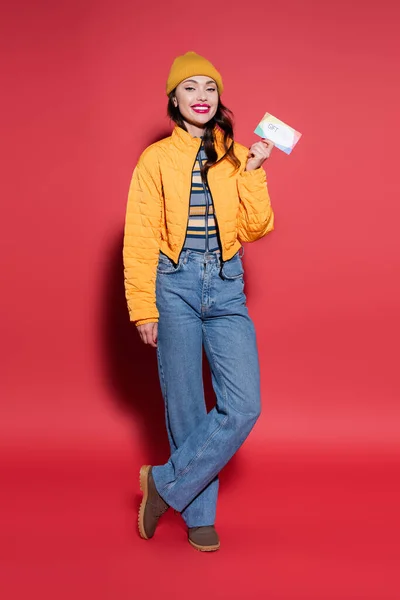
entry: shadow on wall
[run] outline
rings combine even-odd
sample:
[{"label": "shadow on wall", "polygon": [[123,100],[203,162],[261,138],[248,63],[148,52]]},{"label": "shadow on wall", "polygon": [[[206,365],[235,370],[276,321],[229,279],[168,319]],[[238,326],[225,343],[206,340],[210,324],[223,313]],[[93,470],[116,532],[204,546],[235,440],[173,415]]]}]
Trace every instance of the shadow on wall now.
[{"label": "shadow on wall", "polygon": [[151,463],[163,462],[168,455],[168,443],[164,425],[163,402],[158,381],[156,350],[142,343],[134,325],[130,322],[124,292],[122,255],[123,241],[123,234],[120,233],[107,254],[109,260],[105,286],[104,350],[108,385],[111,391],[111,397],[115,400],[118,409],[122,409],[127,416],[135,422],[135,430],[139,430],[141,438],[139,443],[146,448],[147,460]]}]

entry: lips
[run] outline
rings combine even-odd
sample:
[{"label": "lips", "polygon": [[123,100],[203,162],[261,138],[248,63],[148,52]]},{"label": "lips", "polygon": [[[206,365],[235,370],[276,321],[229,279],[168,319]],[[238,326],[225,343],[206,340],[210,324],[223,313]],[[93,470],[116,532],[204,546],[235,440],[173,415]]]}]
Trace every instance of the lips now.
[{"label": "lips", "polygon": [[191,106],[192,110],[197,113],[200,114],[208,113],[209,112],[211,107],[209,105],[203,104],[197,104]]}]

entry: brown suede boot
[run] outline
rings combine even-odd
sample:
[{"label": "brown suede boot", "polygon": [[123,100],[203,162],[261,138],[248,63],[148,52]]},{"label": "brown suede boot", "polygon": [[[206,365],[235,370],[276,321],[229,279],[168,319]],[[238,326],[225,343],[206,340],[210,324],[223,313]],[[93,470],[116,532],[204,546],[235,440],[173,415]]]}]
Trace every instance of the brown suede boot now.
[{"label": "brown suede boot", "polygon": [[151,466],[146,465],[141,467],[140,472],[140,488],[143,493],[143,497],[139,511],[138,523],[140,536],[144,539],[149,539],[153,537],[160,517],[166,512],[169,506],[158,493],[153,479]]},{"label": "brown suede boot", "polygon": [[217,533],[214,526],[204,526],[200,527],[188,528],[188,540],[191,545],[199,551],[208,552],[217,551],[220,547],[220,541]]}]

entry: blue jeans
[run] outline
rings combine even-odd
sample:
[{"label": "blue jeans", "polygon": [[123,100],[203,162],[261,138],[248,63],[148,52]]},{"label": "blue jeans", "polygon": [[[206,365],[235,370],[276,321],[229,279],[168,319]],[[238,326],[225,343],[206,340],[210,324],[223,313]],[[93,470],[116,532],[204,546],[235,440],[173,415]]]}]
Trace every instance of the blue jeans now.
[{"label": "blue jeans", "polygon": [[[153,476],[158,492],[170,506],[181,513],[188,527],[214,525],[218,490],[218,474],[245,440],[260,414],[260,383],[258,355],[254,325],[248,313],[244,291],[243,267],[241,258],[237,252],[231,260],[222,263],[219,253],[206,253],[183,250],[177,266],[161,252],[157,269],[156,298],[159,314],[157,355],[160,382],[165,404],[166,422],[171,451],[171,455],[167,463],[153,468]],[[202,352],[203,344],[210,367],[213,387],[217,398],[216,406],[207,414],[204,396],[202,372]]]}]

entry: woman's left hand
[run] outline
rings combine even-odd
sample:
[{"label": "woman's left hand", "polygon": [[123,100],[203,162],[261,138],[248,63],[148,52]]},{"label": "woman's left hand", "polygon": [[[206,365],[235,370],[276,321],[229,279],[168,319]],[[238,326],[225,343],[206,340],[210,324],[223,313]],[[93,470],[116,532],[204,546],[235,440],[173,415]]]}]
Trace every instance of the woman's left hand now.
[{"label": "woman's left hand", "polygon": [[247,171],[253,170],[258,168],[269,158],[271,153],[274,146],[274,143],[266,139],[262,139],[262,141],[257,142],[253,144],[249,150],[248,161],[247,159],[246,170]]}]

